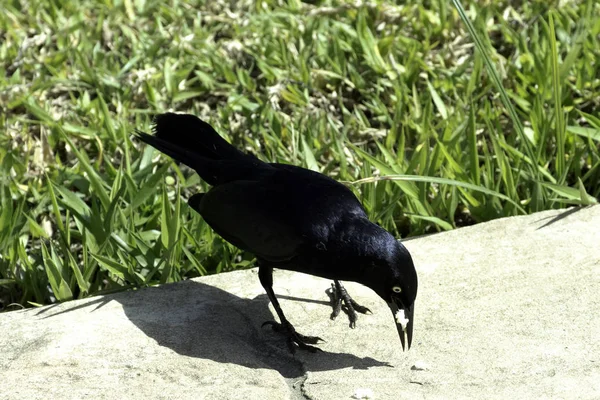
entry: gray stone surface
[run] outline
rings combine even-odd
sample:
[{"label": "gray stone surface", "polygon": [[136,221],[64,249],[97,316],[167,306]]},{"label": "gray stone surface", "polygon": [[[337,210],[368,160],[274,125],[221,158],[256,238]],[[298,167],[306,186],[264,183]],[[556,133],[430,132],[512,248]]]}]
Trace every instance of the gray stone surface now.
[{"label": "gray stone surface", "polygon": [[388,306],[371,291],[353,282],[345,285],[356,300],[374,310],[374,315],[360,316],[356,329],[350,330],[345,314],[331,322],[326,280],[284,271],[275,271],[275,288],[284,310],[299,332],[324,337],[323,353],[289,355],[283,339],[260,324],[274,315],[254,270],[240,271],[164,286],[70,302],[60,305],[0,314],[0,399],[348,399],[370,391],[374,399],[453,398],[531,398],[600,399],[600,206],[548,212],[501,220],[404,242],[413,255],[420,277],[420,290],[416,305],[414,348],[403,354]]}]

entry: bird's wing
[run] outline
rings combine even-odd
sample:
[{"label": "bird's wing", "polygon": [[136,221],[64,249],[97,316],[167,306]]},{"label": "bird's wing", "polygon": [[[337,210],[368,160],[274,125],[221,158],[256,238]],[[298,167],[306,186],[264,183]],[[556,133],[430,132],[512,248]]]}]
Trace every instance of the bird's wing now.
[{"label": "bird's wing", "polygon": [[291,210],[295,210],[299,217],[297,223],[304,226],[302,230],[304,235],[317,234],[319,242],[326,238],[314,231],[333,230],[342,221],[357,217],[368,219],[367,215],[362,205],[352,191],[346,186],[323,174],[303,168],[291,165],[279,164],[269,164],[277,170],[270,178],[274,185],[284,187],[286,197],[290,204]]},{"label": "bird's wing", "polygon": [[298,167],[270,164],[275,168],[260,174],[254,174],[253,178],[233,181],[215,186],[201,197],[192,197],[188,203],[202,215],[208,224],[220,235],[229,242],[266,260],[275,262],[288,260],[297,255],[301,245],[314,246],[328,243],[330,239],[340,233],[336,228],[343,226],[344,219],[349,216],[367,216],[358,200],[350,190],[341,184],[323,175]]},{"label": "bird's wing", "polygon": [[259,257],[269,261],[284,261],[294,257],[303,241],[301,234],[296,226],[285,213],[292,210],[285,210],[286,202],[278,187],[262,184],[258,181],[236,181],[217,186],[201,196],[193,196],[189,201],[190,206],[200,213],[208,224],[222,237],[239,248],[253,253]]}]

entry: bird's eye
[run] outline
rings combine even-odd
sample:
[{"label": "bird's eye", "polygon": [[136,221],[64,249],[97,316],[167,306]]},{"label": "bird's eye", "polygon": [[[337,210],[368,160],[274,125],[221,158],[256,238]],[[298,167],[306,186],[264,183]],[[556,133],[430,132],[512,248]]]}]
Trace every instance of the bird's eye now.
[{"label": "bird's eye", "polygon": [[401,287],[399,286],[395,286],[392,288],[393,292],[397,293],[401,293],[402,291]]}]

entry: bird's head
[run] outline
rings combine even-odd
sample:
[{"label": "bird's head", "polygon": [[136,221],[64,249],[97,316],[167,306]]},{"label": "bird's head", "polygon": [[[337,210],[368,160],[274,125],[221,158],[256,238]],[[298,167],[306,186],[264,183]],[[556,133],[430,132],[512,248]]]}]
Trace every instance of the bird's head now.
[{"label": "bird's head", "polygon": [[395,323],[399,334],[403,350],[410,349],[412,341],[413,331],[414,305],[418,287],[418,281],[416,271],[410,254],[406,248],[399,242],[394,239],[394,244],[388,247],[385,257],[374,262],[374,269],[371,281],[369,285],[381,298],[385,300],[393,314]]}]

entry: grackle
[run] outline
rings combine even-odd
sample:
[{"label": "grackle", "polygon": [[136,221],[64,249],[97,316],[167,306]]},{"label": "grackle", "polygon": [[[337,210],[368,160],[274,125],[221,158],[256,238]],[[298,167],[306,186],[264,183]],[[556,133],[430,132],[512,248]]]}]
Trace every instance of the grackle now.
[{"label": "grackle", "polygon": [[152,135],[136,130],[137,137],[160,151],[195,170],[203,180],[213,187],[208,192],[193,195],[188,202],[220,236],[240,249],[253,253],[257,258],[259,279],[278,315],[280,322],[268,321],[263,324],[286,335],[289,348],[293,354],[296,347],[315,352],[320,338],[300,335],[286,318],[273,291],[273,268],[286,269],[334,280],[332,287],[334,307],[332,319],[338,315],[343,303],[348,313],[351,328],[355,327],[356,312],[367,313],[369,309],[358,304],[350,297],[340,281],[355,281],[372,289],[387,303],[393,314],[403,349],[411,347],[413,328],[414,302],[417,292],[417,276],[411,256],[405,247],[383,228],[369,221],[364,209],[353,193],[345,186],[322,174],[296,166],[264,162],[237,149],[226,141],[207,123],[192,115],[168,113],[155,116]]}]

